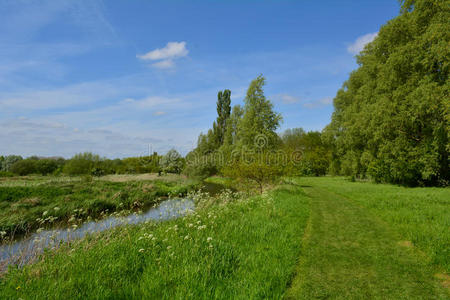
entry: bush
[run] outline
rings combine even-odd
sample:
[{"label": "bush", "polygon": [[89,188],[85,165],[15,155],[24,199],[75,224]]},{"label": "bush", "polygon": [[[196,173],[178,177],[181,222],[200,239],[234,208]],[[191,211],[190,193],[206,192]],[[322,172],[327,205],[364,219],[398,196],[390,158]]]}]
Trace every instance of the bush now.
[{"label": "bush", "polygon": [[175,149],[170,149],[160,160],[160,165],[161,169],[165,172],[171,173],[175,173],[179,174],[183,168],[183,160],[181,156]]},{"label": "bush", "polygon": [[0,177],[12,177],[15,175],[11,172],[7,171],[0,171]]},{"label": "bush", "polygon": [[275,181],[282,173],[283,169],[278,163],[276,153],[264,152],[266,153],[259,153],[246,157],[246,160],[240,160],[234,161],[227,165],[223,170],[225,176],[254,183],[256,184],[260,193],[262,193],[264,185]]},{"label": "bush", "polygon": [[92,170],[98,166],[101,160],[100,156],[92,153],[87,152],[85,153],[77,154],[68,161],[63,168],[63,172],[69,175],[78,175],[91,174]]},{"label": "bush", "polygon": [[10,171],[10,169],[14,163],[23,159],[21,156],[14,155],[10,155],[5,157],[4,157],[2,161],[1,170],[4,171]]},{"label": "bush", "polygon": [[36,173],[36,163],[37,161],[33,159],[27,159],[23,160],[20,160],[16,162],[10,167],[10,171],[18,175],[23,176],[31,174]]},{"label": "bush", "polygon": [[57,170],[59,166],[57,161],[52,159],[41,159],[36,161],[35,160],[35,164],[36,172],[42,175],[47,175],[53,173]]},{"label": "bush", "polygon": [[203,155],[201,156],[194,152],[190,152],[186,157],[186,164],[185,168],[183,172],[189,177],[193,178],[204,179],[218,173],[218,168],[215,161],[213,155]]}]

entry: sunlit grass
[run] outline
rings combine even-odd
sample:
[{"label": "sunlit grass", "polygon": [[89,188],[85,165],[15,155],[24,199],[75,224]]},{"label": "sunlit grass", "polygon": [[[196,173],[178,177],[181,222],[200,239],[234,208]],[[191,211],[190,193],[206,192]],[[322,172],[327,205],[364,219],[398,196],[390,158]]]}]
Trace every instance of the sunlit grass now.
[{"label": "sunlit grass", "polygon": [[400,233],[405,241],[410,243],[426,254],[427,259],[439,269],[443,269],[450,275],[450,188],[425,187],[411,188],[385,184],[376,184],[365,182],[351,182],[341,177],[329,178],[303,178],[300,182],[305,185],[312,185],[321,187],[345,197],[367,209],[376,216],[388,223],[394,229]]},{"label": "sunlit grass", "polygon": [[0,280],[0,295],[6,298],[43,298],[47,297],[58,298],[151,298],[156,299],[203,298],[240,298],[244,299],[261,298],[281,298],[293,275],[309,210],[308,198],[292,187],[286,187],[262,196],[247,198],[225,193],[211,203],[211,197],[198,196],[196,200],[199,210],[185,217],[161,223],[150,222],[139,226],[128,226],[91,237],[55,252],[47,252],[39,263],[17,270],[12,270]]}]

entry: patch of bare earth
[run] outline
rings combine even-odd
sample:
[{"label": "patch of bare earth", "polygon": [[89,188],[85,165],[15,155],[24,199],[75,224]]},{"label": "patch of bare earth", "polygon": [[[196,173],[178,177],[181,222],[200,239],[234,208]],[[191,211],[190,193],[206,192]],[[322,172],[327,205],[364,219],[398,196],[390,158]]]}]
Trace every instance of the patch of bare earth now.
[{"label": "patch of bare earth", "polygon": [[435,274],[435,277],[441,281],[441,285],[445,288],[449,290],[450,290],[450,276],[444,273],[439,273]]},{"label": "patch of bare earth", "polygon": [[398,245],[403,247],[412,248],[413,246],[412,242],[410,241],[404,240],[406,241],[400,241],[399,240]]}]

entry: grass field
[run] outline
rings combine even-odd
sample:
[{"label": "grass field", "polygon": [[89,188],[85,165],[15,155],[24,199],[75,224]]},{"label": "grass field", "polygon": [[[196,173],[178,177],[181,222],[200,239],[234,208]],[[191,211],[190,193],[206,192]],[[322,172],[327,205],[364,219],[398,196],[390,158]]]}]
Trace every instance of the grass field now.
[{"label": "grass field", "polygon": [[399,234],[404,244],[410,244],[426,254],[426,259],[437,268],[450,274],[450,188],[437,188],[433,187],[421,188],[409,188],[386,184],[376,184],[361,182],[349,182],[343,178],[305,178],[298,181],[305,185],[315,186],[346,198],[354,204],[363,208],[387,224]]},{"label": "grass field", "polygon": [[161,197],[166,197],[170,195],[185,195],[199,183],[189,181],[182,177],[173,175],[159,177],[155,174],[143,174],[141,175],[126,175],[106,176],[101,178],[83,177],[57,177],[43,176],[8,178],[0,181],[0,231],[4,231],[9,235],[19,235],[40,227],[46,227],[60,223],[79,223],[89,218],[96,218],[102,215],[121,210],[136,210],[159,202]]},{"label": "grass field", "polygon": [[[427,189],[408,189],[396,186],[365,183],[353,183],[341,178],[302,178],[295,180],[311,199],[311,217],[306,235],[303,241],[303,254],[300,259],[297,275],[288,293],[291,299],[448,299],[448,294],[443,286],[447,284],[443,270],[447,264],[437,265],[432,257],[442,257],[446,250],[437,244],[434,252],[423,253],[420,249],[426,249],[426,245],[413,243],[404,229],[417,230],[416,236],[432,235],[429,237],[437,241],[444,237],[443,232],[448,229],[447,223],[449,190],[439,189],[428,191],[443,202],[438,206],[433,206],[432,201],[428,210],[412,210],[410,207],[425,206],[423,202]],[[395,208],[380,210],[368,208],[384,199],[384,206],[397,197]],[[428,222],[435,231],[419,231],[425,228],[426,219],[422,216],[429,214],[431,209],[436,219]],[[391,222],[388,215],[396,215],[397,222]],[[409,206],[409,214],[405,212]],[[404,206],[405,210],[398,208]]]},{"label": "grass field", "polygon": [[[260,196],[247,197],[225,192],[214,198],[197,193],[192,195],[197,205],[196,212],[188,216],[166,222],[127,226],[108,231],[44,254],[39,262],[21,269],[11,269],[0,278],[0,298],[11,299],[69,298],[86,299],[98,298],[181,299],[431,299],[449,299],[449,254],[450,188],[414,188],[349,181],[344,178],[287,178],[286,183]],[[216,178],[211,181],[217,184],[222,179]]]}]

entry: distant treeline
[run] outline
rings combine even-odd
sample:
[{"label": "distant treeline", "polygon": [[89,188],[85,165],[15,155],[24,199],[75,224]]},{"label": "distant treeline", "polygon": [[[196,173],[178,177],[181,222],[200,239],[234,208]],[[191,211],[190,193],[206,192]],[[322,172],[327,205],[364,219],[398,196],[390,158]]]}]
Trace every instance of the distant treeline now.
[{"label": "distant treeline", "polygon": [[183,167],[184,159],[174,150],[170,150],[166,155],[160,156],[155,152],[149,156],[122,158],[124,159],[108,159],[92,153],[88,152],[77,154],[68,160],[61,157],[44,158],[35,156],[23,159],[21,156],[14,155],[4,156],[0,156],[0,176],[10,176],[19,175],[21,176],[33,174],[46,175],[57,175],[61,174],[72,175],[88,175],[99,176],[111,174],[132,174],[162,172],[180,173]]}]

